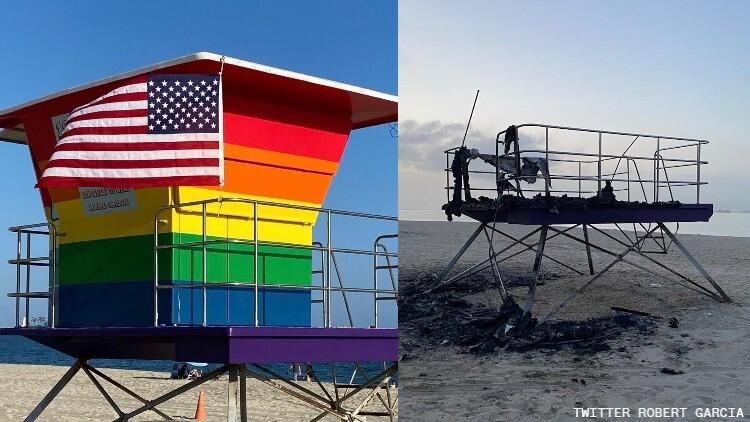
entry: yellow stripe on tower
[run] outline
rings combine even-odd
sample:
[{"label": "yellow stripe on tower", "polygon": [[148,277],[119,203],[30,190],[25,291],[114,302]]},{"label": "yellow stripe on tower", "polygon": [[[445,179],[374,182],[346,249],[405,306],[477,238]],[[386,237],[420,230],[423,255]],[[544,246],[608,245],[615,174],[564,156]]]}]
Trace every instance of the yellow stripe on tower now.
[{"label": "yellow stripe on tower", "polygon": [[[86,215],[84,205],[79,198],[55,203],[55,208],[62,224],[58,226],[58,231],[65,234],[59,240],[60,244],[132,236],[153,235],[156,210],[167,205],[216,199],[221,197],[315,208],[319,208],[318,204],[223,192],[210,189],[190,187],[171,188],[151,188],[134,190],[135,208],[101,215]],[[259,240],[309,245],[312,239],[312,228],[319,212],[268,205],[258,205],[258,222]],[[250,240],[254,239],[253,226],[253,203],[220,202],[206,205],[206,235],[210,237],[227,237],[235,239]],[[173,232],[202,235],[202,206],[195,206],[163,211],[160,215],[159,232],[164,233]]]},{"label": "yellow stripe on tower", "polygon": [[[250,240],[254,239],[254,205],[250,203],[231,202],[230,199],[240,199],[250,201],[269,202],[317,209],[320,205],[293,201],[281,201],[277,199],[223,192],[218,194],[226,201],[206,205],[206,236],[211,237],[223,237],[233,239]],[[279,206],[258,204],[258,223],[259,241],[276,242],[309,245],[312,241],[312,229],[318,215],[317,211],[295,209]],[[194,205],[173,210],[170,220],[172,232],[202,235],[202,205]],[[189,187],[181,187],[173,193],[173,203],[189,203],[217,197],[217,190]]]}]

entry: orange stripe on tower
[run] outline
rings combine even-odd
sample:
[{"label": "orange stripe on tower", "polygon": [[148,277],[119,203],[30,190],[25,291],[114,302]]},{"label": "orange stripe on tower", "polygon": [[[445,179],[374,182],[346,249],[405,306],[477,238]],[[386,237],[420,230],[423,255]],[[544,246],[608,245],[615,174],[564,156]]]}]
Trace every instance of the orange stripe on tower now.
[{"label": "orange stripe on tower", "polygon": [[216,186],[203,186],[204,189],[221,190],[226,193],[234,193],[318,204],[322,204],[332,179],[333,175],[320,174],[282,168],[225,160],[225,184],[223,188]]}]

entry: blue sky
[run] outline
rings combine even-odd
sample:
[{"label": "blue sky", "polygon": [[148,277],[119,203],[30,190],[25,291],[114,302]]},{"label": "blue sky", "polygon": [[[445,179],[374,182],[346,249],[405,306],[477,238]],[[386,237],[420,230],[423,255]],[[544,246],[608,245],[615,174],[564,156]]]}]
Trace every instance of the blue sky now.
[{"label": "blue sky", "polygon": [[[0,110],[47,94],[119,73],[198,51],[207,51],[360,86],[397,95],[397,7],[395,1],[333,1],[266,1],[166,2],[138,1],[97,3],[97,7],[86,1],[39,1],[29,4],[15,3],[2,8],[3,35],[0,39],[0,55],[4,64],[0,70]],[[397,140],[391,136],[388,125],[353,132],[338,175],[324,204],[328,207],[395,215],[397,208]],[[43,221],[43,215],[27,150],[22,146],[1,144],[0,189],[4,198],[4,206],[0,207],[0,227]],[[15,289],[15,269],[8,265],[1,266],[0,326],[10,326],[13,321],[13,302],[4,294]],[[0,257],[10,257],[16,253],[12,235],[6,232],[0,239]],[[354,242],[343,234],[342,242]],[[393,224],[384,231],[396,230]]]},{"label": "blue sky", "polygon": [[[400,209],[439,209],[444,200],[443,146],[459,144],[476,89],[482,90],[471,127],[482,142],[510,124],[535,122],[709,139],[710,143],[702,157],[710,162],[701,175],[710,181],[703,198],[734,210],[750,209],[750,197],[743,194],[750,169],[745,161],[750,154],[747,126],[750,111],[750,2],[735,0],[716,2],[667,0],[655,2],[637,1],[468,1],[464,2],[413,0],[400,5],[399,66],[401,136]],[[419,131],[428,122],[438,122],[442,127],[432,127],[429,138]],[[412,121],[416,130],[407,133],[405,121]]]}]

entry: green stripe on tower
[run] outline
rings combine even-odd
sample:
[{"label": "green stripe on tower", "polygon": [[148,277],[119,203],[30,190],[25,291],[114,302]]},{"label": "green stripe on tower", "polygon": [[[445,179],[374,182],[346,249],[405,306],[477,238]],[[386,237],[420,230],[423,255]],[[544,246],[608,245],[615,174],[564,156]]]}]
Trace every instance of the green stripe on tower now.
[{"label": "green stripe on tower", "polygon": [[[65,244],[59,246],[59,285],[67,285],[111,283],[134,281],[153,280],[154,271],[153,248],[154,236],[144,235]],[[258,267],[259,283],[310,286],[312,278],[312,251],[298,248],[274,246],[260,246],[258,253]],[[253,244],[231,243],[219,243],[206,245],[207,283],[222,283],[227,282],[254,283],[254,248]],[[203,282],[203,247],[180,247],[162,250],[159,254],[159,283],[167,283],[171,281]],[[168,233],[159,235],[159,245],[175,245],[200,241],[202,236],[177,233]],[[210,236],[208,240],[222,240]]]}]

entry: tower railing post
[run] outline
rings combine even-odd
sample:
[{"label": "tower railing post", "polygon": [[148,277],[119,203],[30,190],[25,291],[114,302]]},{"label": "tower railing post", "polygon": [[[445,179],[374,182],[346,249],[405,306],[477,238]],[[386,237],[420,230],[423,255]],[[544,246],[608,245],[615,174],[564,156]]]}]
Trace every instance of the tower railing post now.
[{"label": "tower railing post", "polygon": [[[21,291],[21,272],[20,263],[21,257],[22,239],[20,229],[17,232],[17,246],[16,265],[17,285],[16,291],[19,295]],[[20,297],[18,294],[15,299],[16,317],[16,322],[15,326],[20,328]]]},{"label": "tower railing post", "polygon": [[326,260],[325,275],[324,307],[325,311],[324,320],[324,325],[327,329],[331,327],[331,291],[330,268],[332,247],[331,242],[331,235],[332,215],[330,210],[326,210],[327,220],[326,247]]},{"label": "tower railing post", "polygon": [[377,252],[377,241],[373,243],[373,311],[373,327],[376,328],[378,327],[378,295],[377,291],[378,287],[378,273],[377,269],[378,265]]},{"label": "tower railing post", "polygon": [[696,174],[697,181],[696,186],[696,204],[700,204],[700,199],[701,177],[701,142],[697,142],[697,156],[696,167],[697,165]]},{"label": "tower railing post", "polygon": [[258,202],[253,200],[253,270],[254,274],[253,278],[254,282],[254,325],[259,327],[259,274],[258,265],[259,249],[258,222]]},{"label": "tower railing post", "polygon": [[207,267],[206,269],[207,261],[207,248],[206,217],[206,202],[202,202],[202,207],[202,300],[203,310],[202,325],[207,327]]},{"label": "tower railing post", "polygon": [[602,171],[602,133],[598,131],[598,157],[597,164],[598,168],[597,175],[597,196],[601,199],[601,193]]},{"label": "tower railing post", "polygon": [[158,327],[158,295],[159,273],[158,267],[159,247],[159,217],[161,210],[157,210],[154,221],[154,276],[153,295],[154,317],[154,327]]}]

